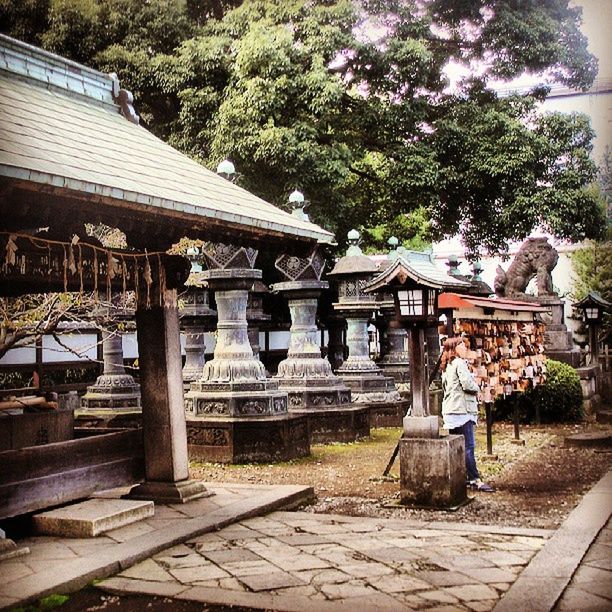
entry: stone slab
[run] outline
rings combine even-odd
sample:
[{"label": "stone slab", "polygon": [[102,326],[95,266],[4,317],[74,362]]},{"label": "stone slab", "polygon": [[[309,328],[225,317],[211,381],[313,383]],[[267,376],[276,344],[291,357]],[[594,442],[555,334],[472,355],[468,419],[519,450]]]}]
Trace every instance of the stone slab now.
[{"label": "stone slab", "polygon": [[33,523],[36,533],[43,535],[54,535],[64,537],[93,537],[110,530],[119,528],[136,522],[154,516],[154,505],[152,501],[140,501],[96,498],[87,500],[83,502],[36,514],[33,517]]},{"label": "stone slab", "polygon": [[207,419],[202,417],[197,419],[187,416],[187,428],[188,446],[190,458],[205,461],[227,463],[240,463],[285,461],[310,455],[310,446],[307,416],[284,414],[279,416],[245,417],[211,417]]}]

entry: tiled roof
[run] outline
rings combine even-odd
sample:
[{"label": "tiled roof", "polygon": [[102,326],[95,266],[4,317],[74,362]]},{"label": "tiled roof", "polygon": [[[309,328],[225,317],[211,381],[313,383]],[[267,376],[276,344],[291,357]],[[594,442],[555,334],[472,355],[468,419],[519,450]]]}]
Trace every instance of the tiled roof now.
[{"label": "tiled roof", "polygon": [[402,278],[410,278],[417,283],[441,290],[448,289],[467,289],[470,284],[449,275],[436,266],[430,253],[413,251],[405,251],[380,272],[381,273],[366,286],[366,291],[372,291],[379,290],[391,282],[395,277]]},{"label": "tiled roof", "polygon": [[287,237],[332,242],[333,235],[316,225],[285,212],[217,175],[154,136],[143,127],[129,121],[120,112],[120,107],[113,102],[113,89],[117,84],[112,77],[0,35],[0,176],[60,187],[139,204],[169,215],[193,216],[193,225],[202,224],[203,230],[210,219],[250,231],[284,233]]}]

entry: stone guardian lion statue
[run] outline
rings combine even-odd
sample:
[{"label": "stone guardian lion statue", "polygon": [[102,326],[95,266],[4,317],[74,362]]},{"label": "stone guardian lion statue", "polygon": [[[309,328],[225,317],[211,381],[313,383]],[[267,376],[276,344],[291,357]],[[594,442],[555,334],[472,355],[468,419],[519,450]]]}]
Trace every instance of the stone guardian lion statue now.
[{"label": "stone guardian lion statue", "polygon": [[525,291],[531,279],[536,276],[538,296],[556,296],[553,286],[551,274],[558,261],[558,253],[548,242],[547,238],[528,238],[522,245],[508,269],[504,271],[499,265],[494,283],[495,292],[499,297],[514,298],[527,298]]}]

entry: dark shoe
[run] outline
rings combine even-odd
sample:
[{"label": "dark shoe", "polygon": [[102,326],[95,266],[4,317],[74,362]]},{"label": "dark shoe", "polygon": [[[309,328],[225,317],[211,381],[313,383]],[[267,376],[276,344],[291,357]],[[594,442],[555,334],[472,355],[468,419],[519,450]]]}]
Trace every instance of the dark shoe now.
[{"label": "dark shoe", "polygon": [[481,492],[487,492],[485,493],[495,492],[495,489],[490,485],[481,481],[480,479],[474,481],[470,481],[469,484],[470,489],[475,490]]}]

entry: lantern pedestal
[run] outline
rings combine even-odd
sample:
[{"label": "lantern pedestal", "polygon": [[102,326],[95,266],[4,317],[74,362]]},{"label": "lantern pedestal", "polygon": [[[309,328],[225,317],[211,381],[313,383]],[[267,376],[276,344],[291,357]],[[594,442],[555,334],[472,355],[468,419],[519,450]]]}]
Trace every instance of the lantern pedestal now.
[{"label": "lantern pedestal", "polygon": [[329,361],[322,357],[318,341],[319,333],[316,324],[316,316],[319,294],[329,286],[327,282],[316,280],[298,280],[274,284],[273,289],[285,295],[288,301],[292,320],[290,341],[287,358],[279,364],[278,373],[275,377],[279,384],[279,388],[288,393],[289,413],[308,418],[310,437],[312,443],[350,442],[369,436],[369,416],[367,407],[351,404],[351,393],[341,378],[334,375]]},{"label": "lantern pedestal", "polygon": [[544,320],[546,326],[544,336],[544,341],[547,357],[566,363],[575,368],[580,367],[580,360],[581,356],[580,349],[573,344],[572,336],[572,332],[568,330],[564,320],[564,302],[557,297],[537,296],[537,301],[543,305],[550,307],[551,311],[550,320]]},{"label": "lantern pedestal", "polygon": [[400,443],[400,503],[411,507],[453,509],[468,502],[466,483],[465,450],[464,438],[458,434],[437,438],[401,438]]}]

